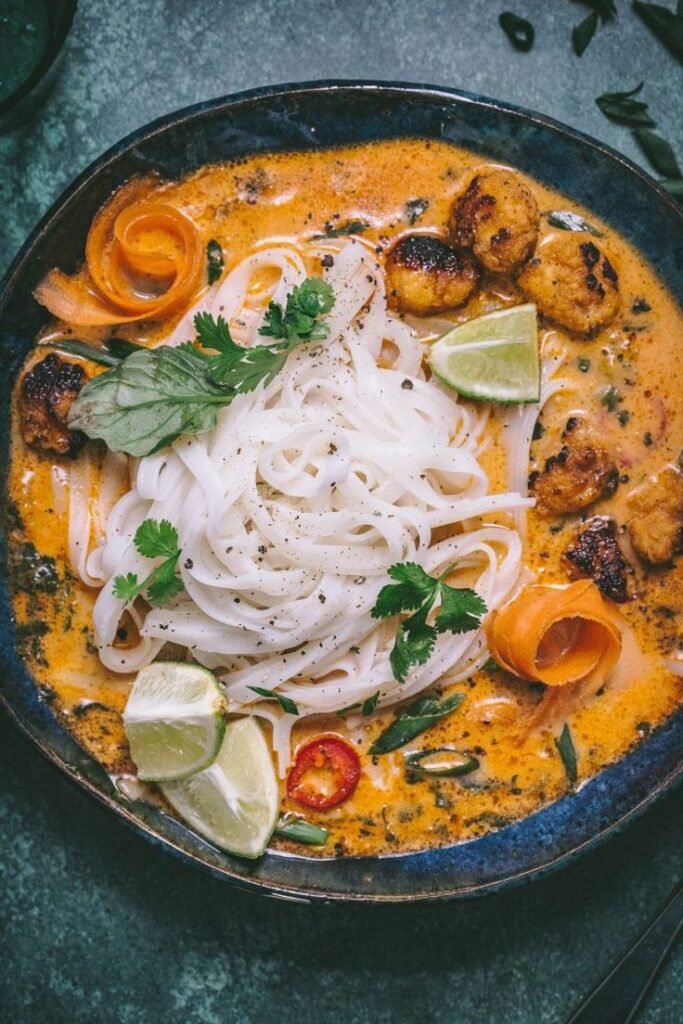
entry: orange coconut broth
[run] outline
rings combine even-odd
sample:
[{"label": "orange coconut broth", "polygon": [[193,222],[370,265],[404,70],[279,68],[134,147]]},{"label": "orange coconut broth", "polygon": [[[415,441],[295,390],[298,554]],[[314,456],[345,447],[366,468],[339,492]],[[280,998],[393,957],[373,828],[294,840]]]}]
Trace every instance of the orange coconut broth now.
[{"label": "orange coconut broth", "polygon": [[[372,741],[393,718],[394,711],[305,721],[294,728],[293,747],[322,730],[348,737],[361,756],[362,775],[354,795],[336,809],[305,814],[332,831],[326,848],[305,848],[306,855],[374,854],[416,849],[468,839],[525,815],[567,792],[568,780],[554,741],[560,725],[523,732],[543,689],[496,670],[482,670],[453,688],[443,679],[443,692],[462,691],[467,696],[458,710],[401,750],[372,759],[366,752]],[[460,176],[482,162],[473,154],[442,143],[409,140],[322,152],[261,156],[203,168],[179,183],[159,183],[153,199],[175,205],[195,222],[205,246],[213,238],[221,244],[228,269],[254,248],[282,240],[299,242],[361,222],[363,235],[381,254],[395,237],[411,228],[443,231]],[[622,312],[591,341],[544,326],[542,339],[551,331],[569,352],[561,372],[575,388],[552,399],[543,411],[530,469],[560,447],[559,436],[569,414],[581,411],[589,415],[614,453],[622,476],[615,496],[597,503],[589,514],[607,512],[624,524],[629,492],[653,472],[678,459],[683,442],[683,403],[671,369],[680,359],[681,316],[673,300],[644,261],[624,239],[572,201],[528,180],[542,211],[574,209],[603,231],[621,277]],[[51,481],[53,461],[26,448],[16,434],[10,484],[17,513],[13,536],[17,567],[15,608],[23,651],[38,684],[64,724],[128,792],[134,775],[120,718],[132,680],[103,670],[93,641],[91,611],[96,594],[75,579],[66,562],[66,519],[55,506]],[[682,645],[683,582],[680,563],[664,571],[648,572],[633,558],[635,599],[619,607],[627,623],[623,656],[607,687],[567,719],[578,755],[579,784],[643,739],[680,701],[682,682],[664,668],[660,659]],[[530,512],[524,561],[538,582],[567,583],[560,556],[573,535],[576,515],[545,520]],[[402,765],[405,751],[436,747],[446,742],[479,758],[481,767],[470,776],[417,781],[407,779]],[[458,321],[523,300],[513,281],[485,279],[479,293],[451,317]],[[490,445],[481,458],[494,489],[505,489],[506,469],[501,422],[495,413],[489,425]],[[173,325],[171,319],[161,324],[137,323],[118,326],[115,334],[144,343],[156,339]],[[47,584],[36,590],[34,550],[48,559]],[[608,386],[618,388],[623,400],[612,413],[601,400]],[[95,343],[111,335],[111,328],[91,328],[74,333]],[[631,309],[637,299],[645,299],[652,310],[636,315]],[[121,643],[132,623],[122,623]],[[542,216],[542,234],[553,230]],[[146,796],[158,799],[151,786]]]}]

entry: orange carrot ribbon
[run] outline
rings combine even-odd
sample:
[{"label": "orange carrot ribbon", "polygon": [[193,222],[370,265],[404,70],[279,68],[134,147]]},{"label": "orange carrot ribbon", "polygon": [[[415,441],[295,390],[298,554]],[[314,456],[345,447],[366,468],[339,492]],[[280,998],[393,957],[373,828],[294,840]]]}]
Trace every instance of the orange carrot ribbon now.
[{"label": "orange carrot ribbon", "polygon": [[604,599],[592,580],[580,580],[564,587],[541,585],[526,586],[511,602],[488,618],[486,629],[489,648],[494,659],[506,670],[519,678],[542,682],[549,688],[534,716],[533,724],[563,711],[580,699],[592,695],[603,685],[619,659],[622,644],[621,617]]},{"label": "orange carrot ribbon", "polygon": [[156,184],[154,178],[137,179],[122,188],[98,211],[88,234],[85,250],[85,266],[80,274],[71,278],[58,269],[52,269],[34,291],[35,298],[59,319],[78,325],[105,325],[145,319],[160,319],[187,307],[200,285],[204,267],[203,250],[199,233],[193,222],[174,206],[145,199]]}]

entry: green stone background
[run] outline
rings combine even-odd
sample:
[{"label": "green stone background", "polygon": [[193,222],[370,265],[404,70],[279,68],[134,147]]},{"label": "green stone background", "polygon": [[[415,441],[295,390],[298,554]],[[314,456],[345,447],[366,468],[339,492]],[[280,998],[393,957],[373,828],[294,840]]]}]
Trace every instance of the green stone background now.
[{"label": "green stone background", "polygon": [[[557,1024],[640,929],[671,888],[680,868],[683,821],[682,791],[667,797],[619,837],[553,877],[495,898],[430,907],[308,907],[245,895],[192,870],[151,847],[61,778],[12,727],[4,714],[0,716],[0,1020],[5,1024],[175,1024],[249,1024],[263,1020],[408,1024],[425,1021],[471,1024]],[[619,20],[600,31],[581,61],[570,51],[569,30],[588,10],[562,0],[514,0],[513,9],[535,21],[536,45],[528,56],[514,52],[496,23],[504,4],[474,0],[317,0],[83,0],[50,89],[24,107],[13,128],[0,133],[0,272],[4,269],[35,222],[72,178],[105,148],[152,118],[195,101],[262,84],[327,77],[366,77],[423,81],[465,88],[542,111],[599,137],[638,160],[629,131],[605,121],[592,100],[602,91],[631,88],[641,80],[661,131],[683,157],[680,68],[634,16],[627,2],[617,0]],[[639,1019],[644,1024],[679,1024],[682,1015],[683,949],[669,961]]]}]

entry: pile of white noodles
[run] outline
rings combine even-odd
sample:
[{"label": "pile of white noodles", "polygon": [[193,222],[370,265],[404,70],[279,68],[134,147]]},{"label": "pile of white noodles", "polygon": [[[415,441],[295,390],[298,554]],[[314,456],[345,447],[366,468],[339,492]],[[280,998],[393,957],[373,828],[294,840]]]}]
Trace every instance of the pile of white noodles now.
[{"label": "pile of white noodles", "polygon": [[[294,699],[302,716],[340,710],[379,693],[380,707],[416,694],[443,676],[451,683],[473,671],[487,656],[480,631],[441,635],[428,663],[413,670],[403,686],[394,680],[388,659],[398,622],[378,622],[369,614],[392,564],[413,559],[434,575],[454,563],[469,568],[489,609],[497,608],[512,591],[521,571],[522,545],[518,530],[485,522],[490,513],[522,510],[532,502],[518,491],[493,495],[477,458],[487,421],[487,407],[459,402],[455,394],[426,379],[421,367],[422,345],[411,329],[387,310],[383,275],[372,250],[357,240],[335,250],[333,266],[323,273],[336,295],[325,342],[301,345],[269,386],[239,397],[219,413],[217,428],[202,436],[183,439],[157,454],[136,461],[108,455],[103,488],[89,503],[88,460],[75,465],[69,489],[71,558],[84,581],[101,589],[94,608],[94,625],[102,663],[114,671],[133,672],[150,662],[168,641],[185,647],[190,657],[218,672],[233,711],[250,711],[271,721],[282,770],[289,759],[289,732],[296,719],[249,689],[260,686]],[[241,344],[258,344],[264,309],[270,297],[279,302],[308,275],[299,250],[280,246],[255,252],[234,268],[183,320],[164,344],[177,344],[192,337],[192,317],[200,308],[225,316]],[[131,649],[113,646],[124,605],[113,595],[112,578],[132,571],[142,579],[153,565],[133,548],[134,533],[144,518],[167,519],[177,528],[182,552],[178,566],[186,590],[167,607],[133,611],[141,638]],[[280,276],[275,290],[249,288],[255,274],[275,268]],[[539,407],[533,406],[517,434],[528,455],[528,438]],[[101,542],[89,553],[82,549],[91,514]],[[123,472],[130,475],[130,489],[112,506],[111,494]],[[434,541],[439,527],[457,527],[452,536]]]}]

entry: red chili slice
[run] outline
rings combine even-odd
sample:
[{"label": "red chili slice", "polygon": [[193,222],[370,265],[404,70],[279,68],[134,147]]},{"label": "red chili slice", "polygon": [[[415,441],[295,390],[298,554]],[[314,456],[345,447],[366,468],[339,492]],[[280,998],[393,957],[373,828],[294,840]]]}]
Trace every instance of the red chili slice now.
[{"label": "red chili slice", "polygon": [[336,806],[349,797],[356,788],[360,775],[360,761],[357,753],[348,743],[334,735],[322,735],[301,747],[298,751],[287,781],[287,794],[293,800],[305,806],[318,809],[326,809]]}]

